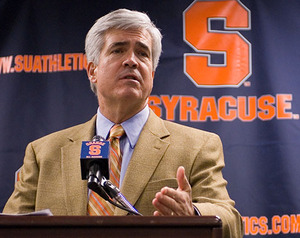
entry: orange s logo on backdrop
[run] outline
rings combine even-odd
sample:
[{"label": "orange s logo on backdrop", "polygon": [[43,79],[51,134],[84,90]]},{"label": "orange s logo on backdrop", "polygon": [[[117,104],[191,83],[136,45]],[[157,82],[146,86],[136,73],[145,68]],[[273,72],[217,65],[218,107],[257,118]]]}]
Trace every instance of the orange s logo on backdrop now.
[{"label": "orange s logo on backdrop", "polygon": [[[203,0],[201,1],[194,1],[183,13],[183,39],[196,53],[184,53],[184,72],[188,79],[198,88],[225,88],[227,87],[238,88],[242,86],[247,87],[251,87],[251,82],[247,81],[250,77],[252,73],[252,65],[251,44],[239,31],[251,30],[251,11],[238,0],[216,1],[211,1]],[[178,120],[183,122],[228,121],[233,121],[237,119],[246,122],[250,122],[256,119],[265,121],[275,119],[299,119],[299,115],[292,113],[292,104],[293,94],[280,93],[275,95],[245,96],[239,96],[225,95],[218,98],[214,96],[204,96],[197,98],[193,95],[153,95],[150,97],[149,104],[156,114],[161,116],[164,109],[167,120]],[[213,30],[211,26],[214,20],[224,21],[224,30]],[[211,58],[212,54],[223,56],[223,63],[213,64]],[[176,110],[179,110],[179,118],[175,118]]]},{"label": "orange s logo on backdrop", "polygon": [[[194,3],[184,11],[184,39],[187,44],[193,48],[196,53],[186,53],[184,56],[184,72],[193,83],[198,87],[239,87],[251,74],[251,45],[237,30],[250,30],[250,11],[238,2],[234,1],[229,1],[213,2],[209,1],[201,2],[194,2]],[[220,20],[224,21],[226,31],[212,30],[211,25],[212,20]],[[224,56],[224,64],[211,64],[210,53],[220,54]]]}]

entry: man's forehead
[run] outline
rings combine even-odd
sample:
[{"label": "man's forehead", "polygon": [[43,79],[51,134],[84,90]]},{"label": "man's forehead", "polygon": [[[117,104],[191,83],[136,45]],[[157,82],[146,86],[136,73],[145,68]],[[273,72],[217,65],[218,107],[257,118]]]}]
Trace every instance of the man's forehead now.
[{"label": "man's forehead", "polygon": [[151,37],[147,30],[133,29],[124,30],[116,29],[110,29],[106,32],[105,37],[105,42],[107,47],[122,46],[128,45],[132,43],[139,47],[146,48],[144,49],[149,48],[150,51],[151,49],[151,44],[152,42]]}]

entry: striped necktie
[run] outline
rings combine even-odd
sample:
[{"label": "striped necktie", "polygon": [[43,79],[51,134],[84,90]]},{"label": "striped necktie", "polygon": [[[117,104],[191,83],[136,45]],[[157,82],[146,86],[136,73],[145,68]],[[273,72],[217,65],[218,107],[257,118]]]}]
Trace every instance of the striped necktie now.
[{"label": "striped necktie", "polygon": [[[120,175],[122,160],[122,155],[120,150],[120,146],[119,139],[125,134],[124,130],[122,126],[117,124],[111,128],[110,133],[108,140],[110,141],[110,145],[109,166],[110,180],[113,184],[119,188],[120,184]],[[99,195],[92,191],[90,191],[88,206],[87,213],[88,211],[88,215],[113,215],[115,207],[111,204],[100,197]]]},{"label": "striped necktie", "polygon": [[110,141],[110,155],[109,162],[110,180],[115,186],[119,188],[120,186],[120,176],[122,160],[122,155],[120,149],[120,145],[119,140],[124,134],[125,133],[123,127],[117,124],[112,127],[110,131],[110,135],[108,140]]}]

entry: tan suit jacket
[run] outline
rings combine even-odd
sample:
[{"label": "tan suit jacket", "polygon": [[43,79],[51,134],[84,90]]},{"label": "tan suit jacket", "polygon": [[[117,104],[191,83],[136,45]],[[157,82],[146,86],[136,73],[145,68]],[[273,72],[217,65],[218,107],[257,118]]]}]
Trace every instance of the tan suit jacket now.
[{"label": "tan suit jacket", "polygon": [[[223,178],[221,171],[224,165],[223,153],[221,141],[217,135],[163,120],[158,117],[152,111],[141,133],[135,148],[121,187],[121,192],[142,215],[152,215],[155,209],[152,204],[152,200],[158,191],[165,186],[177,188],[176,175],[177,168],[182,165],[185,167],[186,175],[192,187],[194,205],[198,208],[202,215],[218,215],[222,219],[224,230],[224,237],[241,237],[241,218],[227,192],[226,187],[227,182]],[[49,208],[54,215],[87,215],[87,181],[81,179],[80,156],[81,142],[91,140],[95,133],[95,116],[88,122],[46,136],[31,143],[27,146],[23,165],[20,174],[20,181],[16,183],[14,191],[4,209],[4,213],[22,213]],[[116,208],[115,215],[127,215],[125,211]]]}]

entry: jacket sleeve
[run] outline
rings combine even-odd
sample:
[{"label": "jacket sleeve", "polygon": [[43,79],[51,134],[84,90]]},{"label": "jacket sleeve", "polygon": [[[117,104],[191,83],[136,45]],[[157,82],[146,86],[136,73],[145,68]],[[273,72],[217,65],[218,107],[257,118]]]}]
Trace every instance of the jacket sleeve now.
[{"label": "jacket sleeve", "polygon": [[3,211],[4,213],[15,214],[19,214],[31,212],[35,211],[35,204],[37,185],[39,173],[38,166],[36,160],[35,154],[31,144],[29,144],[26,149],[24,160],[24,163],[20,170],[19,179],[20,180],[15,183],[15,187],[13,192],[6,204]]},{"label": "jacket sleeve", "polygon": [[216,215],[221,218],[223,226],[223,237],[232,237],[237,238],[242,236],[243,229],[241,217],[239,213],[234,207],[235,203],[229,196],[226,187],[227,183],[222,174],[222,170],[224,166],[224,161],[222,144],[220,138],[215,134],[209,133],[209,135],[206,139],[205,143],[202,145],[192,168],[189,179],[192,187],[193,198],[193,202],[202,215]]}]

